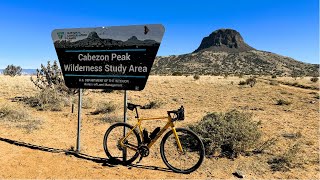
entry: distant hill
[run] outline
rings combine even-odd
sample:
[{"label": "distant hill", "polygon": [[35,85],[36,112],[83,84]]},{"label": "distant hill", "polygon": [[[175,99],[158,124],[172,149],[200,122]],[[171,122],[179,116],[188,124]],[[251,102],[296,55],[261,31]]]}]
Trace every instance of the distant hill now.
[{"label": "distant hill", "polygon": [[151,74],[171,74],[176,72],[184,74],[199,74],[208,75],[237,74],[268,75],[275,74],[283,76],[301,75],[312,76],[318,76],[319,72],[319,64],[310,64],[301,62],[289,57],[282,56],[271,52],[257,50],[247,44],[243,39],[239,32],[231,29],[220,29],[213,32],[207,37],[204,38],[198,48],[192,53],[180,55],[164,56],[158,56],[155,60]]}]

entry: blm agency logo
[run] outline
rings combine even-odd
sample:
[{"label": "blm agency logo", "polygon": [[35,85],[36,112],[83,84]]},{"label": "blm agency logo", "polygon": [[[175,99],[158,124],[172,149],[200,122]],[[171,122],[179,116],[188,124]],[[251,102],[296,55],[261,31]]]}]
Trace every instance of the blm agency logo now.
[{"label": "blm agency logo", "polygon": [[63,38],[64,34],[64,32],[57,32],[58,38],[61,40]]}]

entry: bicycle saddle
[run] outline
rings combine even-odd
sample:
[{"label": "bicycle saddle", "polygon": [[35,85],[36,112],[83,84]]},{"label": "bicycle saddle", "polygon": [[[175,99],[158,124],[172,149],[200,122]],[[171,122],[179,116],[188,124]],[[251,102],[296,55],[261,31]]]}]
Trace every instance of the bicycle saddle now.
[{"label": "bicycle saddle", "polygon": [[141,107],[141,105],[131,104],[133,103],[127,103],[127,108],[132,111],[133,110],[137,107]]}]

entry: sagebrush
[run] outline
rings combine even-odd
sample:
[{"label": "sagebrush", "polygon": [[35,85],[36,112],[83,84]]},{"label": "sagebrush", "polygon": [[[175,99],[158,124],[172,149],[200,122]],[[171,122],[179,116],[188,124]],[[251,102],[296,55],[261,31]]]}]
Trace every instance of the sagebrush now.
[{"label": "sagebrush", "polygon": [[202,139],[206,149],[206,153],[209,157],[215,154],[215,152],[220,152],[221,155],[235,157],[240,153],[242,153],[253,147],[261,137],[261,133],[257,122],[252,121],[252,116],[250,113],[240,112],[236,110],[232,110],[225,113],[210,113],[203,117],[199,123],[190,126],[190,129],[196,132]]}]

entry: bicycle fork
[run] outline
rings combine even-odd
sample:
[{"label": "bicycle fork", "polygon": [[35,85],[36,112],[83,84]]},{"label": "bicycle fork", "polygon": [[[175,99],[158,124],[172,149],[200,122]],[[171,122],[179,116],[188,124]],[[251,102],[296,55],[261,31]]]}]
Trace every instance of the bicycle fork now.
[{"label": "bicycle fork", "polygon": [[175,128],[173,124],[172,129],[173,133],[175,137],[177,144],[181,153],[183,153],[183,151],[181,143]]}]

